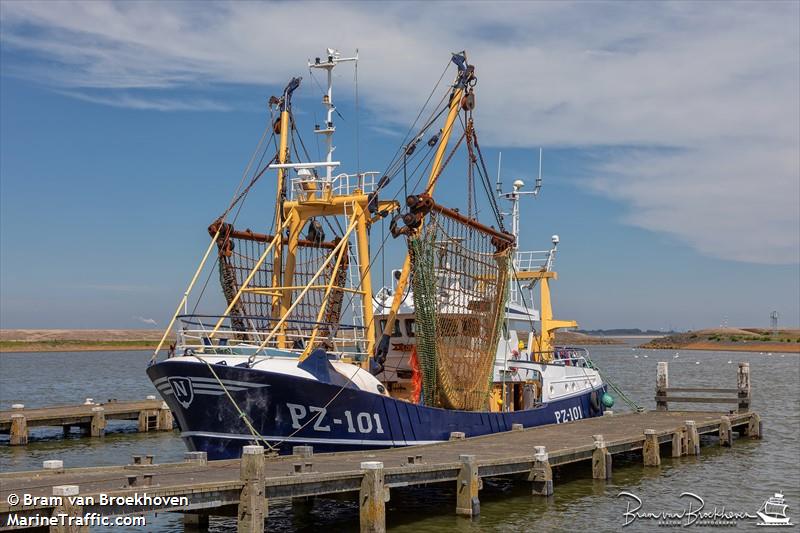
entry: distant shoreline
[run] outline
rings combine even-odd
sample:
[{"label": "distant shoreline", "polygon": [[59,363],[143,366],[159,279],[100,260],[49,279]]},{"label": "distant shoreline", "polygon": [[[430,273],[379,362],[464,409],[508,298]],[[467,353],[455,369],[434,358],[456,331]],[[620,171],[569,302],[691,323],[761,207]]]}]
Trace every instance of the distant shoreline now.
[{"label": "distant shoreline", "polygon": [[755,328],[716,328],[675,334],[653,339],[639,347],[647,349],[724,351],[749,352],[764,352],[791,353],[800,354],[800,329],[786,329],[775,332],[767,329]]},{"label": "distant shoreline", "polygon": [[[11,353],[115,351],[141,351],[154,350],[164,332],[151,329],[131,330],[99,330],[95,329],[77,330],[56,329],[38,330],[0,330],[0,354]],[[654,338],[639,347],[649,349],[755,352],[800,353],[800,330],[782,330],[778,337],[784,342],[764,339],[769,330],[728,328],[724,329],[702,330]],[[620,345],[639,336],[593,336],[572,332],[558,332],[555,340],[559,345]],[[165,343],[165,349],[174,338],[171,334]]]},{"label": "distant shoreline", "polygon": [[115,343],[113,344],[100,342],[96,343],[68,343],[55,341],[46,343],[35,342],[15,341],[0,341],[0,354],[13,353],[36,353],[59,352],[78,352],[101,351],[152,351],[157,347],[158,342],[143,344],[134,341],[130,344],[124,343]]},{"label": "distant shoreline", "polygon": [[151,329],[125,330],[73,329],[5,329],[0,331],[0,353],[19,352],[62,352],[150,350],[155,349],[163,335],[163,331]]}]

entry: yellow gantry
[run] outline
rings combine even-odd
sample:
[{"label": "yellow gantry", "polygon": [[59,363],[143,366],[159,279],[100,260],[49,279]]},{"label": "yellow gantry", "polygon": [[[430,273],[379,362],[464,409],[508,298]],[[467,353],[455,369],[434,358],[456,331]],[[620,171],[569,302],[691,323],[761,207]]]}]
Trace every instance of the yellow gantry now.
[{"label": "yellow gantry", "polygon": [[536,347],[529,347],[530,351],[539,355],[545,361],[549,361],[553,359],[553,354],[555,343],[555,331],[562,328],[577,327],[577,322],[573,320],[558,320],[553,318],[549,281],[558,279],[556,271],[524,271],[522,272],[516,272],[516,278],[522,280],[538,280],[540,287],[540,318],[541,332],[539,336],[535,337]]},{"label": "yellow gantry", "polygon": [[[438,147],[433,160],[426,188],[426,192],[432,196],[435,188],[438,176],[441,170],[444,154],[448,145],[452,130],[459,112],[464,91],[462,87],[456,87],[452,94],[449,107],[449,111]],[[408,252],[405,257],[400,276],[396,285],[392,305],[387,316],[385,325],[382,334],[386,336],[391,336],[398,311],[403,298],[396,296],[404,294],[409,278],[411,266],[411,259]]]}]

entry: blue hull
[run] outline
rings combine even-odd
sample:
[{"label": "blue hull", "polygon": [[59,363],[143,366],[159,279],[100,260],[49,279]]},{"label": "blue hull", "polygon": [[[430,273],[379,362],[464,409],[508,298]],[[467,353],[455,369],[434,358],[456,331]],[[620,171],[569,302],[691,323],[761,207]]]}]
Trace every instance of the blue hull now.
[{"label": "blue hull", "polygon": [[[291,453],[292,446],[311,445],[316,452],[349,451],[425,444],[448,440],[451,432],[462,432],[469,437],[509,431],[515,423],[530,427],[602,415],[602,408],[592,408],[591,392],[525,410],[512,412],[469,412],[426,407],[376,394],[288,375],[215,364],[213,368],[241,410],[247,414],[257,432],[281,453]],[[205,365],[167,360],[147,368],[147,373],[173,412],[182,436],[190,450],[207,452],[209,459],[239,458],[243,446],[255,443],[255,439],[233,404]]]}]

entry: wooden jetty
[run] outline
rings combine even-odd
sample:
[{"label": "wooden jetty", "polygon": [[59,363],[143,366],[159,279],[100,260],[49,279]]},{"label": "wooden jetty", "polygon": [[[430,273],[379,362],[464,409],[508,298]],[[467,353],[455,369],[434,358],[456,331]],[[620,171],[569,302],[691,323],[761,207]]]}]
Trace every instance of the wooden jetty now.
[{"label": "wooden jetty", "polygon": [[[611,479],[613,455],[642,450],[643,467],[659,467],[663,451],[673,457],[700,454],[701,435],[716,435],[720,445],[732,446],[735,431],[755,439],[762,435],[759,415],[753,412],[741,413],[651,411],[643,413],[619,414],[526,429],[518,428],[504,433],[465,439],[456,434],[450,442],[408,448],[314,455],[311,447],[297,446],[292,456],[266,457],[262,446],[246,446],[242,460],[206,461],[204,452],[187,452],[184,463],[154,464],[151,457],[136,457],[129,466],[64,469],[60,461],[46,462],[44,470],[0,474],[0,531],[18,529],[19,519],[65,513],[80,517],[94,512],[108,517],[164,511],[184,512],[188,526],[207,526],[209,515],[237,515],[240,531],[264,531],[269,499],[314,497],[347,493],[359,494],[361,531],[385,531],[385,504],[393,488],[436,483],[456,483],[455,513],[471,517],[480,513],[479,492],[484,478],[520,475],[530,483],[533,495],[550,496],[554,492],[552,468],[583,461],[594,479]],[[86,499],[83,506],[40,500],[31,505],[8,505],[9,494],[43,497],[64,494],[79,494]],[[113,503],[102,502],[103,495],[115,498]]]},{"label": "wooden jetty", "polygon": [[118,401],[112,400],[100,404],[87,400],[85,404],[34,408],[26,408],[21,404],[15,404],[12,409],[0,411],[0,433],[10,434],[9,444],[13,446],[28,444],[29,428],[50,426],[63,428],[65,433],[73,427],[80,427],[93,437],[102,437],[105,433],[107,420],[137,420],[139,432],[158,431],[173,431],[173,414],[162,400],[157,400],[155,396],[150,396],[146,399],[139,401]]},{"label": "wooden jetty", "polygon": [[[315,455],[311,446],[296,446],[290,456],[267,456],[262,446],[246,446],[241,460],[207,461],[205,452],[187,452],[183,463],[155,464],[152,456],[134,456],[132,464],[122,466],[64,469],[62,461],[45,461],[42,470],[0,474],[0,531],[22,529],[53,517],[128,516],[167,511],[184,513],[184,524],[188,529],[207,528],[209,515],[236,516],[239,532],[263,532],[268,518],[268,502],[273,499],[332,497],[348,493],[358,497],[361,532],[380,532],[386,529],[385,506],[393,489],[438,483],[456,483],[455,513],[472,518],[480,513],[480,493],[483,479],[495,477],[518,477],[530,484],[532,494],[545,497],[554,494],[553,468],[576,463],[586,463],[586,474],[597,480],[611,480],[613,455],[641,453],[643,468],[659,468],[664,453],[672,457],[700,454],[701,436],[712,435],[703,441],[732,447],[736,434],[755,439],[761,438],[763,429],[759,414],[743,409],[726,412],[696,411],[670,411],[663,405],[659,410],[622,414],[607,412],[601,417],[524,429],[517,424],[507,432],[471,438],[454,432],[449,442],[414,447]],[[49,524],[52,532],[87,531],[79,528],[68,529],[63,521]],[[744,390],[736,392],[749,397],[749,379]],[[69,501],[65,495],[80,496],[81,500]]]}]

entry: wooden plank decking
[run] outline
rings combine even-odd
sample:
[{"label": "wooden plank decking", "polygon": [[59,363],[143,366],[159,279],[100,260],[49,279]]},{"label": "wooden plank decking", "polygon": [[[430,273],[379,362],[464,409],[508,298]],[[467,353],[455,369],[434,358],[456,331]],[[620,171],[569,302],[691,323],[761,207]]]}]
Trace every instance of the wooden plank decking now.
[{"label": "wooden plank decking", "polygon": [[[69,513],[97,512],[107,516],[170,510],[198,514],[206,519],[209,514],[237,514],[249,531],[263,531],[264,523],[257,518],[266,512],[268,499],[317,496],[348,492],[360,492],[362,531],[384,531],[384,502],[391,488],[441,482],[458,482],[456,513],[467,515],[479,514],[480,478],[523,474],[531,484],[533,493],[546,496],[553,492],[552,467],[582,461],[590,462],[586,473],[605,480],[611,476],[611,455],[642,450],[644,466],[659,466],[661,444],[667,443],[672,456],[699,454],[700,434],[718,434],[720,444],[732,445],[734,429],[753,438],[761,437],[760,417],[754,412],[736,413],[678,411],[652,411],[594,418],[430,445],[374,451],[314,455],[310,447],[297,447],[293,456],[265,457],[260,447],[247,447],[243,460],[206,462],[202,453],[187,453],[186,463],[146,464],[96,468],[54,469],[26,472],[0,474],[0,530],[17,529],[8,525],[9,513],[21,516],[50,515],[59,509],[51,502],[12,506],[7,503],[8,494],[50,496],[70,485],[83,496],[93,496],[95,501]],[[144,500],[99,506],[99,494],[119,496],[186,497],[179,503]]]},{"label": "wooden plank decking", "polygon": [[171,413],[165,403],[152,397],[145,400],[135,401],[110,401],[102,404],[90,403],[37,408],[18,408],[0,411],[0,433],[10,433],[10,445],[22,445],[28,443],[28,429],[32,427],[55,426],[67,429],[76,426],[86,429],[93,436],[98,437],[104,434],[107,420],[138,420],[138,431],[144,432],[152,430],[172,431],[173,421]]}]

